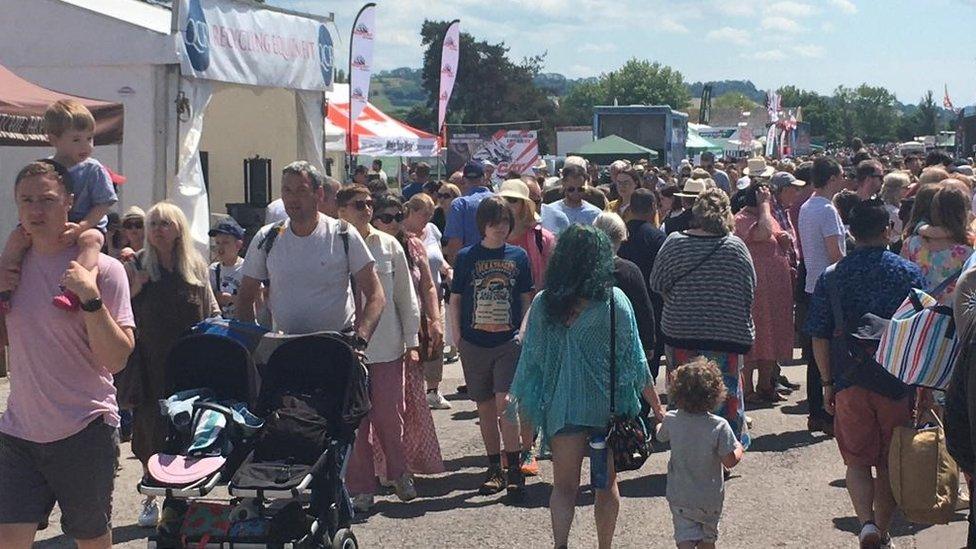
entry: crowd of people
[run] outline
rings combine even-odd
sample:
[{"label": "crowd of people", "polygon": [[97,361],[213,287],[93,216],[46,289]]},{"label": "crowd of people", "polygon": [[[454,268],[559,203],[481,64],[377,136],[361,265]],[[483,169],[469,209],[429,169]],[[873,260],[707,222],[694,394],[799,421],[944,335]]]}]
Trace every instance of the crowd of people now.
[{"label": "crowd of people", "polygon": [[[28,547],[57,500],[65,533],[85,548],[110,546],[111,496],[118,438],[128,439],[143,468],[162,445],[167,426],[157,407],[171,388],[164,357],[188,327],[216,315],[290,334],[348,331],[369,372],[372,408],[358,428],[345,479],[355,510],[366,513],[384,488],[406,502],[417,497],[415,478],[445,471],[431,410],[449,409],[441,387],[445,363],[460,358],[465,384],[457,389],[476,403],[487,468],[479,493],[524,498],[526,478],[539,475],[538,456],[551,455],[554,481],[550,504],[554,546],[566,548],[587,453],[606,477],[593,484],[598,545],[610,547],[620,503],[612,457],[596,452],[612,413],[653,416],[658,441],[671,443],[667,490],[678,548],[716,546],[727,475],[751,445],[749,407],[778,403],[801,387],[781,374],[799,336],[807,369],[808,429],[836,437],[863,547],[891,547],[889,528],[895,507],[887,475],[887,449],[893,430],[922,409],[940,409],[947,397],[925,389],[886,391],[853,377],[831,358],[831,341],[842,327],[869,313],[888,319],[912,289],[945,288],[935,299],[956,307],[960,333],[970,334],[973,292],[955,291],[974,285],[974,174],[971,161],[938,153],[900,158],[890,147],[854,146],[798,159],[723,158],[707,153],[674,169],[618,159],[604,173],[581,157],[569,156],[554,175],[545,164],[499,178],[492,165],[471,161],[441,182],[424,162],[402,166],[402,186],[391,186],[380,162],[357,167],[347,183],[322,174],[308,161],[295,161],[281,170],[281,197],[267,206],[266,224],[246,243],[245,230],[231,217],[213,225],[211,263],[196,250],[184,212],[168,201],[113,213],[117,198],[107,171],[91,156],[94,119],[78,102],[52,104],[45,121],[55,155],[23,167],[13,185],[20,223],[6,242],[0,262],[4,338],[10,349],[11,389],[7,410],[0,419],[0,547]],[[150,497],[144,501],[139,524],[152,527],[168,513]],[[965,402],[968,392],[956,385],[946,404]],[[959,451],[961,469],[972,473],[972,452]],[[966,429],[976,429],[964,412],[956,417]],[[656,387],[667,390],[666,406]]]}]

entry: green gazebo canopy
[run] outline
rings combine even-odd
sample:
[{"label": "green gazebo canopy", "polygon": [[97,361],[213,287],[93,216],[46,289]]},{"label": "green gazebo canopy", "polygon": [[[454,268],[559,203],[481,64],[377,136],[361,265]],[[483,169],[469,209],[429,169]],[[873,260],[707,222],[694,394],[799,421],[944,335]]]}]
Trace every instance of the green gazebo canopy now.
[{"label": "green gazebo canopy", "polygon": [[654,150],[638,145],[616,135],[613,135],[588,143],[572,154],[580,156],[599,165],[607,165],[616,160],[627,160],[634,162],[643,159],[651,161],[658,157],[658,153]]}]

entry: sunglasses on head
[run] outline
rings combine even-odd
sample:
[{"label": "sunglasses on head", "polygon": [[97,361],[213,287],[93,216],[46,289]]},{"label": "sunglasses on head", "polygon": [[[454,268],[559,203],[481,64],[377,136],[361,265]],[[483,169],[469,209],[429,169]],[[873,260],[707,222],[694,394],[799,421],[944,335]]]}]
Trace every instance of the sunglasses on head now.
[{"label": "sunglasses on head", "polygon": [[124,222],[121,226],[125,229],[140,229],[144,228],[143,222],[139,221],[134,221],[130,222]]},{"label": "sunglasses on head", "polygon": [[349,202],[349,205],[360,211],[364,211],[365,209],[373,207],[373,201],[370,199],[362,199]]},{"label": "sunglasses on head", "polygon": [[373,221],[377,220],[385,224],[389,224],[395,221],[399,223],[403,220],[404,216],[402,212],[394,214],[388,213],[378,214],[373,217]]}]

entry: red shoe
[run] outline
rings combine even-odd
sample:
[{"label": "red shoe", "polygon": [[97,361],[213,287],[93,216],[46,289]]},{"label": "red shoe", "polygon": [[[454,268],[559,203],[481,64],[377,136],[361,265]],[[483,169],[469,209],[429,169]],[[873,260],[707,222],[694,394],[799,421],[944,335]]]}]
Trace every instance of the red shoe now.
[{"label": "red shoe", "polygon": [[64,289],[62,293],[52,298],[52,304],[58,308],[69,312],[73,312],[80,309],[80,300],[77,295],[69,290]]}]

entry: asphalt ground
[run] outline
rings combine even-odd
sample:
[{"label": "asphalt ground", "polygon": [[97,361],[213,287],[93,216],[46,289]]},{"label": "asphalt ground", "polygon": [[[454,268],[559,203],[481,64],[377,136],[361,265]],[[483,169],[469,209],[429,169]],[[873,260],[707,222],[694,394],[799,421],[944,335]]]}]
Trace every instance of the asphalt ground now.
[{"label": "asphalt ground", "polygon": [[[720,528],[719,546],[741,548],[781,547],[854,548],[858,524],[844,486],[844,468],[834,440],[806,430],[806,405],[803,388],[779,405],[746,410],[754,422],[751,432],[753,444],[727,484],[725,506]],[[552,547],[548,501],[551,490],[551,463],[542,460],[540,477],[529,479],[524,502],[510,505],[504,495],[478,496],[486,465],[474,404],[453,392],[462,379],[459,363],[446,366],[444,388],[454,409],[433,412],[447,473],[417,479],[418,499],[408,503],[399,502],[395,496],[379,496],[372,512],[352,527],[364,548],[539,548]],[[665,497],[668,452],[656,452],[640,471],[623,473],[618,477],[622,499],[614,546],[624,548],[673,548],[671,517]],[[116,480],[113,517],[115,543],[121,547],[145,547],[148,530],[135,525],[142,497],[134,490],[141,472],[126,443],[121,449],[122,468]],[[892,531],[897,548],[964,548],[966,531],[965,514],[959,513],[953,523],[935,526],[913,525],[898,518]],[[570,547],[596,547],[592,494],[582,489],[570,539]],[[49,528],[38,533],[36,547],[49,548],[74,547],[59,530],[59,513],[55,510]],[[785,367],[784,373],[795,382],[805,380],[805,365]],[[0,410],[5,409],[9,382],[0,377]],[[584,461],[583,485],[590,477]]]}]

